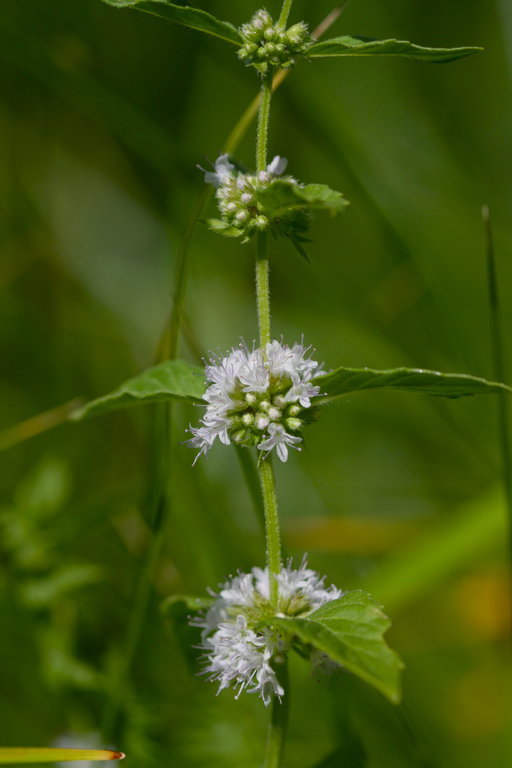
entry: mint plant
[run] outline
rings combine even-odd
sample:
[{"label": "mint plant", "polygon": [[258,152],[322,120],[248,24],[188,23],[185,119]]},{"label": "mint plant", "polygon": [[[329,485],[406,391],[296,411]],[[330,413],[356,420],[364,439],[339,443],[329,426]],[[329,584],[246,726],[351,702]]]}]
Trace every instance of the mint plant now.
[{"label": "mint plant", "polygon": [[371,685],[396,704],[400,699],[400,657],[388,647],[383,636],[390,623],[372,597],[361,590],[344,591],[309,569],[305,558],[299,566],[283,562],[274,463],[274,454],[283,462],[289,458],[289,448],[300,450],[305,426],[313,420],[322,417],[326,407],[353,390],[387,388],[455,398],[477,394],[512,392],[506,385],[463,374],[449,374],[418,369],[375,370],[340,367],[325,372],[303,344],[275,340],[271,327],[270,264],[267,249],[269,235],[287,238],[303,257],[313,210],[319,209],[338,216],[348,204],[342,194],[320,183],[304,184],[286,173],[287,161],[279,154],[270,161],[268,148],[272,96],[277,72],[297,66],[303,60],[352,56],[401,56],[432,62],[450,62],[478,52],[478,47],[430,48],[399,40],[380,40],[346,35],[319,42],[303,20],[288,27],[293,1],[285,0],[275,20],[266,9],[259,9],[240,29],[199,9],[166,0],[103,0],[111,6],[140,10],[213,36],[233,46],[233,62],[254,68],[260,89],[254,168],[248,171],[228,152],[221,155],[210,170],[204,170],[206,184],[214,186],[219,216],[206,222],[214,234],[255,244],[256,307],[259,338],[254,349],[243,345],[210,362],[204,369],[178,360],[166,360],[120,386],[117,390],[74,411],[74,420],[137,404],[159,401],[185,401],[206,406],[199,426],[191,425],[189,442],[202,456],[217,442],[255,452],[265,518],[266,565],[230,578],[208,597],[171,596],[163,607],[170,617],[189,615],[191,624],[201,629],[205,673],[223,689],[233,688],[236,696],[253,691],[272,709],[264,766],[276,768],[281,765],[284,750],[289,682],[287,664],[292,651],[311,661],[313,666],[329,671],[345,669]]}]

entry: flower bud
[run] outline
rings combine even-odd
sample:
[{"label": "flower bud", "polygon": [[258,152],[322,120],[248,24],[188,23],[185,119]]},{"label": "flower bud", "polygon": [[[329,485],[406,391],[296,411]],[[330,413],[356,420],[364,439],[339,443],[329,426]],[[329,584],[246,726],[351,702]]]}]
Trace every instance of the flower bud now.
[{"label": "flower bud", "polygon": [[269,224],[269,223],[268,219],[264,216],[260,215],[254,221],[254,226],[258,229],[262,231],[268,228]]},{"label": "flower bud", "polygon": [[268,427],[270,420],[266,414],[262,413],[257,413],[255,419],[255,424],[258,429],[262,431]]}]

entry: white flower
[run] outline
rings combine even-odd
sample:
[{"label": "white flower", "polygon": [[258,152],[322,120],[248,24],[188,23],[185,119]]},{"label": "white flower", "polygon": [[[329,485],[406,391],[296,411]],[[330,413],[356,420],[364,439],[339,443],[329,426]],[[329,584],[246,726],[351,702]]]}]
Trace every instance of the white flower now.
[{"label": "white flower", "polygon": [[274,422],[271,422],[268,427],[269,437],[257,445],[258,449],[268,453],[275,447],[278,455],[282,462],[286,462],[288,457],[288,445],[301,451],[297,444],[301,442],[301,438],[287,433],[282,425]]},{"label": "white flower", "polygon": [[267,706],[270,702],[273,694],[281,698],[284,692],[271,665],[271,661],[274,650],[271,642],[261,634],[257,634],[247,626],[247,619],[242,615],[238,615],[235,621],[222,622],[211,638],[206,639],[204,647],[208,654],[208,663],[204,671],[213,680],[219,682],[219,692],[233,685],[237,690],[236,699],[244,689],[251,693],[259,693]]},{"label": "white flower", "polygon": [[[273,696],[281,697],[284,693],[275,671],[276,656],[286,653],[289,643],[278,633],[267,628],[261,628],[262,620],[269,615],[270,606],[269,601],[269,577],[267,569],[253,568],[250,573],[240,573],[222,586],[215,600],[204,616],[194,619],[191,624],[202,628],[202,647],[205,652],[205,672],[213,680],[219,682],[219,691],[232,686],[238,697],[242,691],[259,694],[267,706]],[[300,567],[294,570],[289,563],[277,576],[278,588],[278,601],[277,612],[279,616],[305,616],[326,603],[339,598],[343,593],[334,586],[325,587],[324,579],[308,567],[305,558]]]},{"label": "white flower", "polygon": [[215,162],[214,166],[215,170],[213,171],[204,171],[205,175],[205,183],[213,184],[215,187],[219,187],[227,182],[232,176],[236,166],[230,162],[228,154],[222,154]]},{"label": "white flower", "polygon": [[[287,160],[279,155],[275,156],[265,169],[255,173],[245,173],[231,161],[229,155],[223,154],[215,162],[213,171],[203,171],[205,182],[214,185],[216,189],[216,196],[221,217],[220,224],[220,230],[217,222],[217,228],[220,232],[223,227],[239,231],[240,236],[244,236],[247,240],[258,231],[268,230],[272,223],[265,214],[265,207],[258,194],[273,184],[277,177],[283,174],[287,166]],[[298,183],[291,177],[287,175],[286,180],[291,183]]]},{"label": "white flower", "polygon": [[296,382],[286,394],[285,398],[287,402],[296,402],[298,401],[303,408],[309,408],[311,404],[310,398],[320,395],[320,386],[315,386],[305,378],[304,380]]},{"label": "white flower", "polygon": [[302,441],[301,432],[304,424],[311,420],[312,399],[321,394],[320,388],[313,380],[323,372],[317,362],[309,357],[309,349],[300,344],[290,346],[274,340],[266,345],[265,350],[257,349],[250,350],[244,346],[231,350],[223,359],[213,361],[204,368],[209,385],[203,397],[207,405],[200,427],[189,427],[192,437],[188,442],[199,450],[198,456],[207,453],[217,439],[226,446],[232,442],[242,446],[255,447],[268,453],[274,449],[282,462],[287,460],[289,447],[297,448]]},{"label": "white flower", "polygon": [[287,167],[288,163],[287,159],[278,155],[274,157],[272,161],[267,165],[267,172],[275,176],[283,174]]},{"label": "white flower", "polygon": [[[234,181],[239,189],[245,189],[253,184],[254,177],[248,174],[244,174],[237,170],[236,166],[231,162],[229,154],[223,154],[216,159],[213,171],[204,171],[205,183],[211,184],[217,188],[220,188]],[[262,171],[258,176],[259,180],[265,183],[270,182],[272,178],[283,174],[288,164],[288,160],[278,155],[267,165],[266,171]],[[247,203],[253,203],[253,197],[251,193],[245,192],[241,197],[242,202]],[[217,196],[222,198],[226,196],[225,194],[226,190],[218,189]]]}]

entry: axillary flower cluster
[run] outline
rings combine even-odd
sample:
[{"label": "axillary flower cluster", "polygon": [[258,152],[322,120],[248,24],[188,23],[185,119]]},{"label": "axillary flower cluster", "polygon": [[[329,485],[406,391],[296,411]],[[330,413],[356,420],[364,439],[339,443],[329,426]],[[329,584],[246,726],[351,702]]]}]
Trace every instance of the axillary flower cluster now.
[{"label": "axillary flower cluster", "polygon": [[[275,695],[280,699],[285,693],[276,675],[276,666],[289,649],[290,641],[278,631],[268,627],[261,628],[262,622],[270,616],[289,617],[305,617],[326,603],[341,597],[343,593],[335,586],[325,587],[324,579],[314,571],[308,568],[305,559],[299,569],[293,569],[289,563],[277,576],[279,599],[277,609],[270,603],[269,577],[268,569],[253,568],[250,573],[242,573],[224,584],[206,613],[192,621],[193,625],[201,627],[205,666],[204,671],[212,681],[219,681],[219,691],[229,687],[235,687],[237,698],[243,691],[259,694],[267,706]],[[318,668],[326,668],[324,655],[304,648]]]},{"label": "axillary flower cluster", "polygon": [[250,21],[242,26],[240,30],[244,42],[238,53],[239,58],[246,64],[253,64],[264,73],[269,65],[274,67],[287,68],[293,66],[296,57],[304,53],[314,40],[304,22],[297,23],[286,30],[274,23],[273,19],[267,11],[263,9],[257,12]]},{"label": "axillary flower cluster", "polygon": [[281,461],[287,461],[289,446],[300,450],[302,428],[316,416],[316,410],[310,401],[321,394],[321,389],[313,380],[323,373],[319,364],[308,356],[308,349],[301,344],[295,344],[291,347],[274,340],[266,345],[265,349],[249,349],[243,346],[234,349],[225,357],[206,366],[206,379],[211,383],[203,396],[207,405],[201,428],[189,427],[193,436],[189,442],[200,450],[198,456],[208,451],[217,439],[226,446],[232,442],[241,446],[256,447],[266,455],[275,449]]},{"label": "axillary flower cluster", "polygon": [[[221,219],[209,220],[210,228],[228,236],[243,236],[245,243],[257,232],[265,232],[273,226],[278,233],[284,236],[295,236],[307,230],[308,218],[304,210],[283,210],[276,219],[265,204],[265,193],[286,170],[288,162],[286,158],[276,155],[263,171],[256,173],[245,173],[233,163],[228,154],[223,154],[215,162],[213,171],[205,171],[205,182],[214,185]],[[287,176],[282,179],[290,184],[297,185],[297,181],[292,176]]]}]

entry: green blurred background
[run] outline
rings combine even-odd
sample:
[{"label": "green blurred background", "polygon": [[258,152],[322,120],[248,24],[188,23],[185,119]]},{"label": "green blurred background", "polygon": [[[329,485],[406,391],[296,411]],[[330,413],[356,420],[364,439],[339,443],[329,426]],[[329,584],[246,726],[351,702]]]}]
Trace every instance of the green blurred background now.
[{"label": "green blurred background", "polygon": [[[236,63],[231,47],[135,11],[116,11],[95,0],[2,0],[0,10],[0,262],[1,324],[0,431],[77,397],[97,397],[153,362],[169,311],[177,249],[191,207],[204,182],[195,166],[213,160],[259,85],[254,72]],[[316,217],[308,266],[285,242],[272,247],[273,332],[291,342],[304,336],[327,366],[426,367],[493,377],[482,204],[492,207],[506,354],[510,359],[512,174],[512,9],[509,0],[353,0],[332,31],[400,38],[427,45],[483,45],[486,53],[446,66],[394,59],[343,59],[301,64],[276,96],[269,151],[289,157],[289,172],[305,182],[324,182],[344,192],[352,204],[340,220]],[[319,684],[300,661],[295,664],[288,766],[292,768],[437,766],[502,768],[507,754],[506,646],[507,640],[506,528],[496,397],[449,402],[417,395],[369,392],[348,397],[308,430],[306,450],[277,469],[286,548],[297,559],[307,549],[311,564],[344,589],[369,588],[394,618],[389,640],[406,660],[403,707],[398,711],[346,674]],[[0,743],[42,746],[67,737],[79,744],[105,742],[100,733],[126,646],[127,619],[149,545],[155,504],[153,426],[160,412],[149,407],[45,432],[2,453],[0,531]],[[190,448],[177,446],[168,534],[116,730],[116,746],[128,752],[128,766],[255,768],[260,762],[267,714],[258,699],[221,694],[196,674],[175,632],[159,615],[160,599],[175,592],[197,592],[263,560],[262,533],[234,453],[218,447],[192,470]],[[221,351],[256,336],[251,247],[222,240],[198,224],[191,246],[182,357],[196,361],[198,350]],[[199,6],[239,25],[259,6],[247,0],[203,0]],[[295,1],[291,20],[305,18],[313,28],[333,8],[329,0]],[[181,441],[197,410],[178,409],[175,441]],[[251,166],[254,134],[250,130],[237,155]],[[30,425],[2,437],[13,441],[32,429]]]}]

